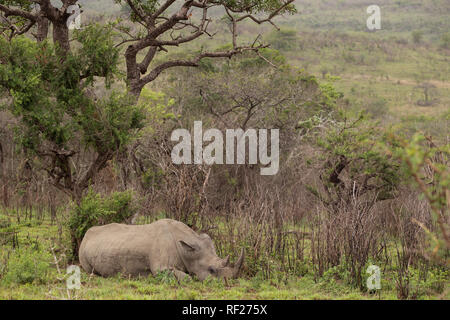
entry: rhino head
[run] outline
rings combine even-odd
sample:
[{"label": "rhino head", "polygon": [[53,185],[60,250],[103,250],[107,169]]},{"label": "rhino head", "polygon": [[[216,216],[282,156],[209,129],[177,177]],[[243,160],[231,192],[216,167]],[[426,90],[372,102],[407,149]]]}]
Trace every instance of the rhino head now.
[{"label": "rhino head", "polygon": [[177,244],[179,253],[184,264],[189,274],[197,276],[200,281],[204,280],[209,276],[223,278],[237,278],[244,262],[244,249],[242,249],[241,254],[238,260],[234,265],[229,262],[229,255],[224,259],[222,259],[217,255],[211,238],[205,234],[200,234],[200,239],[190,240],[180,240]]}]

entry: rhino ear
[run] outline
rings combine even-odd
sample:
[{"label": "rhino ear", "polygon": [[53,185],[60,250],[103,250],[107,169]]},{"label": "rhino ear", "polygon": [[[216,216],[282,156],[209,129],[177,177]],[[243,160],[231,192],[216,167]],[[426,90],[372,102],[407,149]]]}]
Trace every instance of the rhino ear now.
[{"label": "rhino ear", "polygon": [[197,246],[193,244],[189,244],[182,240],[179,241],[179,242],[182,248],[187,251],[189,252],[193,252],[199,249],[198,248]]}]

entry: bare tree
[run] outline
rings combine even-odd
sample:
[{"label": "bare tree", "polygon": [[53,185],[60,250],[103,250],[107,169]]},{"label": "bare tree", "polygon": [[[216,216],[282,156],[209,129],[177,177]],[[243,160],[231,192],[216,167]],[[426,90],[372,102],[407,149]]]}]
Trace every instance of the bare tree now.
[{"label": "bare tree", "polygon": [[[127,77],[130,93],[138,96],[144,86],[157,78],[166,69],[182,66],[189,67],[197,67],[203,58],[218,58],[223,57],[228,58],[246,51],[256,51],[267,46],[258,41],[259,36],[250,44],[242,45],[238,43],[238,24],[250,19],[257,24],[267,23],[273,23],[272,19],[283,12],[294,12],[293,0],[261,1],[251,1],[237,2],[218,0],[184,1],[166,0],[160,5],[150,9],[144,6],[141,2],[132,0],[118,1],[125,2],[131,9],[131,15],[134,21],[143,27],[145,33],[129,34],[122,42],[133,42],[127,48],[125,54],[127,69]],[[211,11],[218,8],[222,10],[229,25],[232,47],[228,50],[211,52],[205,51],[196,52],[190,59],[174,59],[149,67],[159,52],[168,52],[168,48],[175,47],[194,41],[203,36],[213,37],[215,35],[208,30],[214,19]],[[144,58],[138,62],[138,55],[142,52],[146,53]],[[171,7],[177,6],[181,1],[182,5],[169,14]],[[262,12],[269,16],[261,18],[254,14]]]}]

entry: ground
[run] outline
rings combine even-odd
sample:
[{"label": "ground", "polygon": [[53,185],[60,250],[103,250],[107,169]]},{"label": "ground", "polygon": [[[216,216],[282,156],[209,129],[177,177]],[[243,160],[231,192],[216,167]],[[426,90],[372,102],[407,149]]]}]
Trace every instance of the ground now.
[{"label": "ground", "polygon": [[[45,275],[30,283],[22,284],[8,282],[4,279],[0,279],[0,299],[178,299],[300,299],[312,300],[319,299],[397,299],[393,278],[382,278],[382,287],[380,291],[371,293],[362,291],[349,285],[342,280],[336,278],[332,272],[315,282],[312,273],[307,273],[302,276],[286,275],[278,274],[267,280],[257,276],[251,277],[245,276],[239,279],[225,281],[216,279],[209,279],[203,282],[193,280],[180,283],[173,277],[165,273],[140,279],[131,279],[118,276],[111,278],[106,278],[87,274],[81,270],[81,289],[67,290],[66,283],[68,276],[65,271],[63,248],[65,242],[63,229],[55,223],[52,224],[49,218],[33,218],[17,223],[14,219],[11,225],[18,233],[19,250],[26,248],[34,248],[46,253],[50,263]],[[427,299],[450,298],[448,290],[433,290],[427,288],[416,298]],[[0,255],[0,260],[3,264],[5,252],[13,252],[11,245],[3,245]],[[11,221],[15,216],[7,216]],[[7,229],[0,229],[3,233]],[[55,260],[59,261],[57,267]],[[3,221],[7,217],[3,215]]]}]

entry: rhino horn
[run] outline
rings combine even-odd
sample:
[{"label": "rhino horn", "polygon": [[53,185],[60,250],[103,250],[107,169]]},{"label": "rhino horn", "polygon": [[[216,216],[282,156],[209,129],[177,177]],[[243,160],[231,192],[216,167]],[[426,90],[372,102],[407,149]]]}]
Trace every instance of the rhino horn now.
[{"label": "rhino horn", "polygon": [[223,259],[221,263],[222,263],[221,267],[224,267],[222,268],[229,266],[229,254],[227,257]]}]

